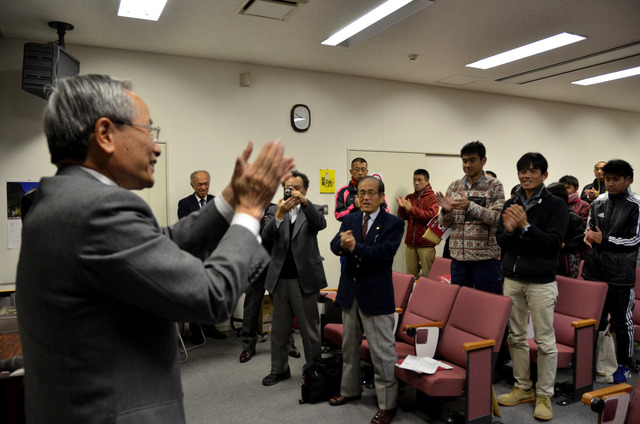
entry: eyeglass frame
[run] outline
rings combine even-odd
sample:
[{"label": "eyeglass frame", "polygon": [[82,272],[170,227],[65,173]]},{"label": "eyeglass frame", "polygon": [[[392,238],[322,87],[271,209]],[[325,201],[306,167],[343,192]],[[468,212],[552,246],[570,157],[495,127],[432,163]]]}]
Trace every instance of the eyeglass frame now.
[{"label": "eyeglass frame", "polygon": [[374,198],[374,197],[379,195],[381,193],[378,191],[373,192],[372,190],[368,191],[366,191],[362,190],[357,192],[358,197],[365,198],[363,197],[369,196],[370,198]]},{"label": "eyeglass frame", "polygon": [[124,121],[116,120],[111,119],[111,121],[117,124],[130,126],[142,128],[150,131],[148,133],[151,137],[154,143],[157,143],[159,139],[159,134],[162,128],[158,127],[154,127],[140,124],[133,123],[128,121]]}]

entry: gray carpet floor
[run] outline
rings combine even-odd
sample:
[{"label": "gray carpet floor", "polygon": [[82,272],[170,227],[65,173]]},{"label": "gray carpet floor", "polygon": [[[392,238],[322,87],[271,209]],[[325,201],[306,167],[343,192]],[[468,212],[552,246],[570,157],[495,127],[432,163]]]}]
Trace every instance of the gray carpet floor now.
[{"label": "gray carpet floor", "polygon": [[[327,403],[309,404],[299,404],[301,374],[304,358],[290,358],[291,378],[271,387],[262,386],[261,381],[270,371],[270,340],[257,344],[257,354],[248,363],[240,363],[238,358],[242,350],[242,339],[232,331],[228,331],[226,340],[207,339],[207,345],[188,352],[188,360],[181,365],[186,416],[188,424],[233,423],[259,424],[264,423],[301,424],[322,422],[335,424],[350,423],[369,423],[377,411],[375,390],[364,388],[362,400],[337,407],[331,406]],[[460,401],[453,400],[446,403],[440,411],[433,405],[419,407],[415,401],[415,391],[408,387],[401,386],[398,413],[393,423],[397,424],[416,423],[447,423],[448,411],[457,407]],[[597,423],[597,415],[580,402],[565,406],[557,406],[553,398],[554,422],[566,424],[580,424]],[[513,407],[501,407],[502,418],[495,417],[495,421],[509,424],[532,423],[539,422],[533,418],[534,404],[524,404]],[[493,386],[498,395],[507,392],[512,385],[507,381],[503,380]],[[571,375],[569,370],[559,370],[557,381],[571,381]],[[632,381],[634,387],[638,376],[634,371]],[[296,334],[297,344],[301,347],[300,336]],[[597,383],[595,388],[605,387]]]}]

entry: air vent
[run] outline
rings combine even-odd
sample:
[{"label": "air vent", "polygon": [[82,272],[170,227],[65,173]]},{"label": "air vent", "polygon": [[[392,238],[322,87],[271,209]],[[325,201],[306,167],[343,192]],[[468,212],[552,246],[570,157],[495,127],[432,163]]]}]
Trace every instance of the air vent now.
[{"label": "air vent", "polygon": [[291,17],[299,8],[303,4],[307,3],[309,0],[251,0],[244,2],[238,11],[239,14],[266,18],[284,21]]}]

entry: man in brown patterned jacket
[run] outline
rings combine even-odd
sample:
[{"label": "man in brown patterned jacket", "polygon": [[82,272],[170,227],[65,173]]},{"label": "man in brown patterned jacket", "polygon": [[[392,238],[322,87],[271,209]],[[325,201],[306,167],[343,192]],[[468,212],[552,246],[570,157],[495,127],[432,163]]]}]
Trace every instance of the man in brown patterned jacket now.
[{"label": "man in brown patterned jacket", "polygon": [[464,177],[451,183],[446,194],[436,193],[436,198],[442,209],[439,216],[439,223],[452,229],[450,237],[451,267],[451,282],[463,286],[468,286],[492,293],[502,294],[502,278],[500,266],[500,249],[496,241],[496,231],[500,218],[500,214],[505,200],[503,187],[500,181],[482,171],[487,160],[485,146],[477,140],[465,145],[461,150]]}]

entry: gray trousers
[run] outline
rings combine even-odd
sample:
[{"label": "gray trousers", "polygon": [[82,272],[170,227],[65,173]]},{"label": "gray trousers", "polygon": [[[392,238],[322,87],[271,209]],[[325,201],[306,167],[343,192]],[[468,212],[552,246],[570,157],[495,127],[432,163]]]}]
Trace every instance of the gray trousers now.
[{"label": "gray trousers", "polygon": [[299,326],[305,358],[307,364],[321,358],[320,318],[318,310],[318,299],[319,291],[308,294],[302,293],[298,279],[279,279],[272,294],[273,304],[273,316],[271,334],[271,373],[280,374],[288,370],[288,361],[289,339],[294,316]]},{"label": "gray trousers", "polygon": [[374,379],[379,409],[394,409],[397,405],[398,383],[395,374],[395,364],[397,360],[397,355],[395,349],[395,341],[393,332],[395,323],[394,314],[382,315],[366,315],[359,309],[356,299],[348,310],[343,310],[343,340],[342,344],[343,366],[343,371],[341,383],[341,395],[348,397],[358,396],[362,391],[360,379],[361,374],[360,363],[360,347],[363,337],[363,329],[369,345],[374,368]]}]

